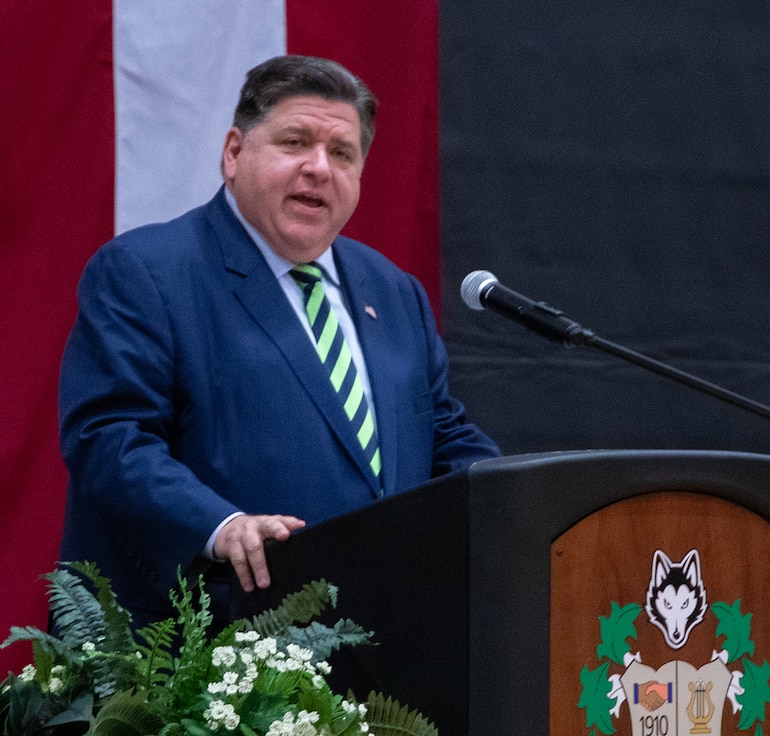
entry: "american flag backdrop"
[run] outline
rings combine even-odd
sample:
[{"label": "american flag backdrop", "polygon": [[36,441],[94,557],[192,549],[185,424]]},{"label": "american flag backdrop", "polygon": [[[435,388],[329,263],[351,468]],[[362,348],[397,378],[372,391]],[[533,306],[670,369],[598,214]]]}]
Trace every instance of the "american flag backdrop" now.
[{"label": "american flag backdrop", "polygon": [[[46,626],[45,586],[38,578],[56,563],[67,479],[57,440],[57,385],[60,356],[76,311],[75,290],[80,273],[90,255],[115,233],[146,222],[168,219],[208,200],[220,184],[219,153],[246,70],[268,57],[286,52],[326,56],[341,62],[366,81],[380,101],[377,138],[365,168],[361,204],[344,233],[368,242],[423,281],[435,305],[439,299],[438,220],[437,0],[195,0],[7,0],[0,5],[0,373],[3,388],[0,400],[0,641],[13,625]],[[21,644],[0,651],[0,673],[21,668],[30,655]]]}]

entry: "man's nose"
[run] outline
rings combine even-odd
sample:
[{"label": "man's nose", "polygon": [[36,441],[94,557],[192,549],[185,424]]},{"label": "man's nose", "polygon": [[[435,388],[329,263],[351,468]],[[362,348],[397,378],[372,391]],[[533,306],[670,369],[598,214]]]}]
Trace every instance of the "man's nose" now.
[{"label": "man's nose", "polygon": [[303,164],[303,171],[321,178],[325,178],[330,176],[331,171],[329,155],[324,145],[319,144],[309,148]]}]

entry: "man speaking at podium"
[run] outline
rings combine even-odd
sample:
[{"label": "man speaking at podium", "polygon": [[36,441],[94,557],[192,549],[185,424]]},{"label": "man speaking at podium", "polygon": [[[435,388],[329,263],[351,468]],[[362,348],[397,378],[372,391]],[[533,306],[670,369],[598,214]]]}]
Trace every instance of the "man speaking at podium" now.
[{"label": "man speaking at podium", "polygon": [[226,132],[222,161],[223,186],[210,202],[170,222],[142,227],[118,236],[98,250],[85,269],[79,287],[79,313],[64,354],[60,388],[61,445],[70,476],[61,559],[94,561],[111,581],[121,604],[133,612],[136,626],[171,615],[167,592],[176,584],[178,567],[187,576],[205,570],[214,615],[221,624],[229,618],[227,584],[232,568],[245,591],[271,584],[264,553],[265,539],[285,540],[293,531],[354,510],[481,459],[497,456],[499,448],[465,417],[463,407],[447,391],[447,358],[425,292],[416,280],[369,247],[338,234],[358,205],[361,171],[374,134],[376,100],[364,84],[336,62],[310,57],[284,56],[267,61],[248,72],[231,128]]}]

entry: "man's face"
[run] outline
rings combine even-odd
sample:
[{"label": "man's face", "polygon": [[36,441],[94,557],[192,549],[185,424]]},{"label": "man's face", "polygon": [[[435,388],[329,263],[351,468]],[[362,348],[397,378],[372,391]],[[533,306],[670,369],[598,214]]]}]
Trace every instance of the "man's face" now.
[{"label": "man's face", "polygon": [[327,100],[317,96],[298,96],[282,100],[263,121],[244,135],[238,128],[231,128],[226,135],[223,158],[223,174],[241,212],[263,237],[276,253],[293,262],[305,262],[313,260],[326,250],[352,214],[358,202],[364,160],[361,148],[360,121],[357,111],[351,104]]}]

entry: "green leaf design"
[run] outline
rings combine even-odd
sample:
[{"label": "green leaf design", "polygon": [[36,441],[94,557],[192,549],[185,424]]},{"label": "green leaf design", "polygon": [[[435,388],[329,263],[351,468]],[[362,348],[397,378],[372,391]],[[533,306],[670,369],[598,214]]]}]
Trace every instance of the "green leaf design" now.
[{"label": "green leaf design", "polygon": [[770,688],[767,683],[770,678],[770,664],[765,660],[762,665],[758,666],[749,660],[744,660],[745,665],[744,674],[741,680],[741,684],[744,688],[745,692],[736,696],[737,700],[742,706],[739,729],[746,730],[756,721],[765,722],[765,706],[770,700]]},{"label": "green leaf design", "polygon": [[634,622],[641,611],[641,606],[633,603],[622,607],[616,602],[612,600],[610,617],[599,616],[602,643],[597,647],[597,659],[609,658],[613,662],[622,666],[624,655],[630,651],[630,646],[625,640],[629,638],[636,639],[637,633]]},{"label": "green leaf design", "polygon": [[741,602],[739,598],[731,606],[724,602],[715,602],[711,604],[711,608],[719,621],[716,631],[717,637],[725,636],[723,647],[728,653],[729,661],[732,662],[745,655],[753,656],[756,644],[750,639],[752,613],[742,614],[740,608]]},{"label": "green leaf design", "polygon": [[604,734],[610,735],[615,732],[610,712],[612,704],[608,696],[611,691],[611,685],[608,675],[610,662],[605,662],[593,671],[587,665],[583,666],[580,675],[580,680],[583,687],[578,706],[586,710],[586,728],[596,727]]}]

